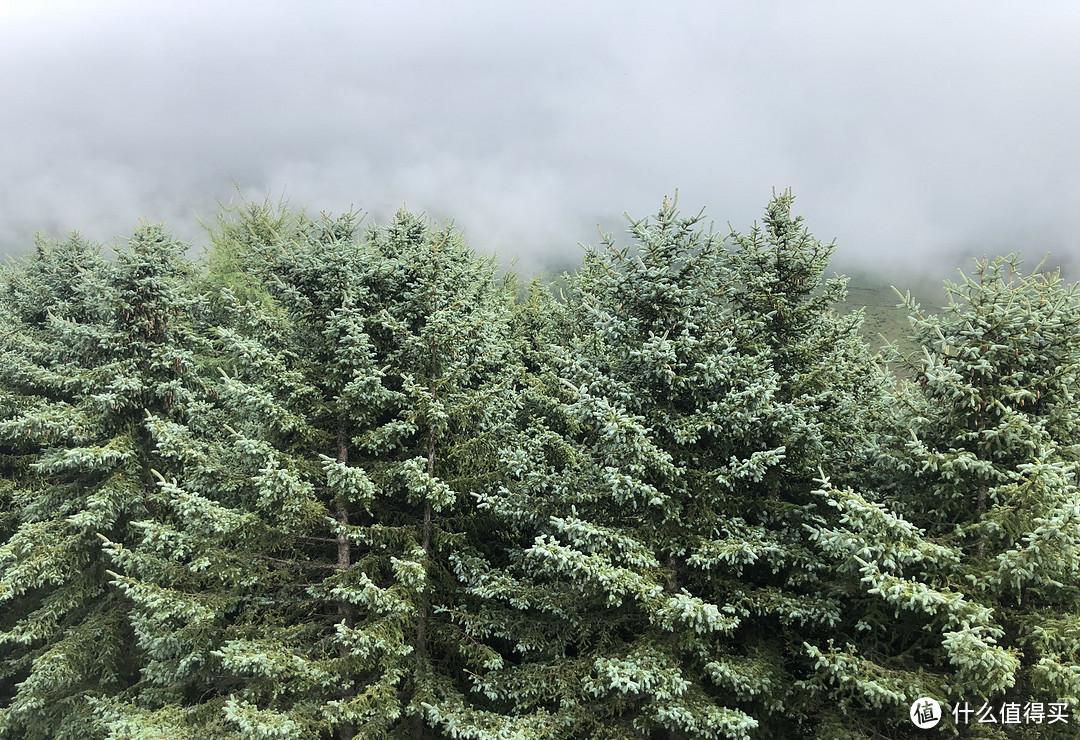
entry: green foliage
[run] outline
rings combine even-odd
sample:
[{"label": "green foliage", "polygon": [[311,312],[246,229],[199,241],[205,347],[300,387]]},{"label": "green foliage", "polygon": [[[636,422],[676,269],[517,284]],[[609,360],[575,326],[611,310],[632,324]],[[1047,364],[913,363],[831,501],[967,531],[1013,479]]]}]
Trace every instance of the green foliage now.
[{"label": "green foliage", "polygon": [[833,578],[833,556],[819,547],[815,529],[836,518],[814,492],[822,468],[847,481],[857,481],[877,451],[869,423],[885,414],[883,376],[858,336],[858,317],[834,314],[844,285],[822,278],[831,247],[818,243],[790,213],[790,195],[771,202],[763,226],[727,241],[697,228],[701,218],[682,218],[668,201],[653,220],[631,221],[632,247],[619,248],[610,238],[586,255],[584,269],[571,280],[566,309],[546,310],[544,295],[536,292],[520,313],[525,361],[535,369],[524,392],[519,435],[502,455],[510,477],[499,493],[482,504],[521,532],[505,575],[493,576],[487,564],[467,563],[470,593],[488,601],[470,623],[475,634],[500,634],[516,643],[504,666],[477,685],[525,714],[560,713],[573,723],[568,736],[625,737],[768,737],[812,733],[829,711],[864,712],[864,727],[874,727],[884,702],[894,709],[923,687],[901,663],[884,668],[900,676],[880,699],[867,688],[853,697],[815,645],[848,630],[855,642],[864,602],[849,611],[845,602],[862,584]]},{"label": "green foliage", "polygon": [[[137,634],[156,661],[143,672],[147,685],[136,701],[110,708],[114,731],[151,710],[154,722],[175,722],[178,729],[223,725],[238,737],[399,736],[433,723],[468,728],[473,711],[460,697],[468,669],[487,659],[483,648],[463,641],[443,602],[454,592],[450,556],[469,555],[485,544],[484,519],[476,517],[472,493],[489,483],[489,455],[507,396],[506,336],[511,295],[495,280],[493,264],[476,258],[452,229],[439,230],[403,211],[388,226],[361,231],[353,214],[319,220],[252,207],[225,230],[226,257],[240,260],[260,289],[244,293],[219,285],[219,305],[228,322],[219,326],[216,359],[223,375],[217,391],[230,433],[184,454],[207,461],[208,471],[189,466],[178,480],[159,482],[172,513],[166,522],[144,522],[144,539],[137,549],[114,553],[125,574],[119,584],[138,607]],[[174,710],[197,695],[204,712],[181,720]]]},{"label": "green foliage", "polygon": [[0,340],[0,385],[8,401],[0,429],[8,477],[5,541],[0,546],[0,602],[6,606],[0,619],[0,667],[5,683],[4,709],[0,710],[0,732],[25,738],[98,737],[101,731],[87,700],[123,693],[133,681],[141,656],[129,649],[132,627],[127,603],[110,586],[99,538],[127,545],[139,540],[135,522],[153,510],[151,467],[159,464],[150,429],[155,418],[183,421],[188,414],[198,414],[200,383],[192,374],[193,350],[198,342],[188,323],[197,308],[187,291],[189,274],[182,259],[183,247],[157,226],[142,226],[108,264],[100,259],[97,249],[74,235],[65,243],[42,241],[26,263],[14,267],[4,276],[6,322]]},{"label": "green foliage", "polygon": [[[558,287],[503,278],[454,231],[403,211],[385,224],[362,227],[356,214],[317,218],[268,202],[225,206],[210,232],[212,248],[198,267],[160,226],[141,226],[109,261],[80,237],[46,241],[0,276],[0,738],[518,738],[522,740],[746,738],[897,738],[921,736],[906,714],[916,696],[952,701],[1080,701],[1080,418],[1080,305],[1056,273],[1023,274],[1015,256],[978,263],[974,276],[946,285],[949,307],[928,316],[908,297],[913,336],[877,357],[861,339],[863,313],[845,309],[846,280],[825,277],[834,246],[815,240],[782,192],[749,232],[717,236],[666,199],[655,217],[629,221],[629,247],[606,237]],[[970,737],[1076,737],[1072,725],[1054,727],[959,732]]]},{"label": "green foliage", "polygon": [[1073,625],[1080,608],[1080,495],[1077,490],[1080,433],[1077,392],[1080,387],[1080,303],[1076,286],[1064,286],[1058,272],[1021,273],[1021,260],[1014,255],[976,263],[975,274],[945,285],[950,304],[941,316],[925,315],[912,303],[914,336],[924,351],[907,359],[913,375],[901,398],[909,407],[910,436],[896,459],[904,478],[894,497],[897,507],[926,529],[928,535],[957,549],[961,558],[954,571],[958,586],[991,609],[1016,660],[1009,681],[989,693],[1015,696],[1045,695],[1075,704],[1080,696],[1080,636]]}]

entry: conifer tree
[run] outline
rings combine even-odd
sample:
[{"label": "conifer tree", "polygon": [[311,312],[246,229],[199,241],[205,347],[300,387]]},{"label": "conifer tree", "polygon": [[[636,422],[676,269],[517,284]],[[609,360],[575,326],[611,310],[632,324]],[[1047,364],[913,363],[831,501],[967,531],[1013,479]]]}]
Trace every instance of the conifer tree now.
[{"label": "conifer tree", "polygon": [[[1080,496],[1077,492],[1080,428],[1076,397],[1080,383],[1080,305],[1076,286],[1065,286],[1058,271],[1022,272],[1018,256],[979,260],[973,275],[945,284],[949,304],[940,315],[925,314],[908,296],[914,339],[923,352],[905,359],[911,375],[898,397],[906,410],[907,436],[897,440],[894,457],[897,473],[890,495],[897,510],[953,554],[944,570],[958,592],[988,610],[987,624],[1000,644],[997,658],[985,650],[954,656],[952,646],[975,641],[964,629],[951,638],[949,659],[959,664],[958,679],[949,684],[950,699],[1001,702],[1068,702],[1075,711],[1080,697],[1080,621],[1080,580]],[[1059,725],[1026,728],[1031,737],[1076,737],[1076,728]],[[1022,736],[1025,728],[1016,728],[1011,736]]]},{"label": "conifer tree", "polygon": [[[299,213],[283,230],[280,219],[271,231],[252,223],[249,233],[267,233],[243,246],[243,263],[259,299],[244,301],[229,289],[222,292],[222,305],[234,318],[220,333],[224,377],[220,391],[233,438],[218,451],[231,473],[226,486],[194,476],[161,483],[176,501],[198,502],[194,511],[178,512],[172,526],[193,548],[171,556],[171,571],[154,564],[165,555],[158,546],[117,555],[140,611],[139,637],[144,646],[185,642],[204,663],[196,676],[163,671],[161,685],[167,692],[114,708],[110,718],[117,738],[133,727],[164,727],[199,738],[212,729],[219,737],[427,737],[437,728],[485,721],[474,716],[462,691],[465,668],[477,669],[490,656],[444,614],[454,581],[449,556],[487,546],[471,494],[486,483],[491,435],[499,433],[499,406],[506,403],[504,349],[509,293],[495,281],[492,264],[476,258],[453,229],[437,230],[404,211],[387,226],[360,233],[353,215],[315,220]],[[154,615],[166,613],[199,618],[198,632]],[[224,574],[243,575],[243,589],[230,586]],[[239,219],[274,219],[274,214],[249,212]]]},{"label": "conifer tree", "polygon": [[210,300],[212,308],[222,312],[212,318],[216,324],[227,325],[231,322],[226,307],[226,298],[233,304],[253,304],[264,311],[273,311],[275,307],[258,271],[245,262],[266,245],[296,238],[297,220],[296,216],[285,201],[273,202],[268,198],[261,202],[241,200],[239,204],[231,202],[221,206],[213,226],[204,225],[211,245],[203,258],[203,270],[197,278],[200,287]]},{"label": "conifer tree", "polygon": [[[820,242],[791,211],[793,196],[786,191],[769,202],[763,222],[745,235],[731,234],[728,268],[733,289],[732,306],[740,351],[770,364],[772,374],[759,374],[767,400],[720,435],[710,452],[717,456],[709,467],[700,467],[698,490],[711,491],[729,522],[693,562],[707,565],[706,579],[744,604],[737,644],[712,672],[719,686],[737,695],[759,720],[760,736],[872,737],[905,730],[909,702],[924,693],[928,680],[906,665],[866,659],[882,655],[874,635],[867,639],[866,624],[883,625],[880,603],[863,598],[866,586],[836,571],[836,553],[823,545],[823,530],[842,540],[850,524],[819,492],[821,474],[855,485],[868,485],[878,467],[881,429],[890,418],[883,369],[859,337],[860,311],[841,316],[835,308],[846,298],[845,279],[824,277],[835,245]],[[887,559],[896,553],[892,542],[885,552],[861,551],[867,560]],[[896,537],[898,532],[878,532],[883,538]]]},{"label": "conifer tree", "polygon": [[[47,400],[63,390],[58,378],[49,372],[58,356],[57,342],[51,342],[46,329],[50,315],[73,321],[89,321],[92,313],[87,306],[96,286],[92,280],[101,264],[99,250],[74,233],[64,242],[38,236],[34,249],[25,262],[11,265],[4,271],[0,307],[0,325],[4,328],[0,369],[0,415],[4,432],[0,446],[0,462],[3,472],[0,493],[3,509],[0,515],[0,542],[8,543],[19,530],[26,516],[24,508],[33,506],[39,479],[31,466],[37,460],[41,445],[27,429],[12,429],[26,417],[47,410]],[[25,679],[34,656],[8,633],[35,610],[29,600],[15,596],[13,584],[8,584],[0,613],[0,627],[6,639],[0,641],[0,700],[5,725],[16,726],[9,709],[18,683]],[[61,422],[50,424],[51,436],[66,431],[61,410]]]},{"label": "conifer tree", "polygon": [[[719,427],[716,405],[733,396],[731,384],[754,368],[755,359],[738,354],[728,305],[731,292],[720,271],[723,240],[698,230],[698,219],[679,219],[673,202],[666,202],[655,221],[631,222],[638,252],[616,246],[610,238],[586,255],[585,267],[572,281],[564,328],[529,333],[558,340],[539,352],[526,346],[527,354],[538,355],[541,372],[526,394],[521,438],[503,454],[511,478],[501,494],[486,499],[484,504],[523,532],[503,576],[485,576],[491,569],[473,567],[469,590],[490,599],[472,630],[507,635],[522,658],[489,675],[477,688],[534,718],[536,737],[563,736],[541,726],[546,716],[569,737],[650,737],[658,731],[702,737],[742,737],[757,724],[754,719],[714,698],[703,667],[712,651],[740,623],[732,604],[710,592],[703,598],[680,561],[687,553],[682,538],[712,526],[701,497],[670,439],[693,444]],[[536,325],[537,311],[523,316]]]},{"label": "conifer tree", "polygon": [[[916,672],[850,658],[828,640],[841,635],[872,651],[876,642],[861,640],[861,624],[886,622],[862,581],[833,573],[838,554],[822,545],[826,528],[836,540],[845,536],[847,525],[818,489],[822,469],[843,481],[858,482],[878,452],[873,425],[887,410],[881,371],[858,336],[858,317],[840,317],[831,307],[843,297],[843,283],[822,278],[832,246],[819,243],[790,212],[791,196],[785,193],[769,204],[764,226],[731,238],[731,249],[666,203],[654,220],[631,222],[636,252],[611,243],[588,253],[584,270],[573,280],[563,332],[540,320],[550,309],[524,313],[528,337],[550,337],[546,358],[526,344],[533,363],[545,368],[527,391],[522,437],[504,456],[511,482],[484,503],[522,532],[505,573],[496,577],[485,563],[471,572],[470,593],[488,597],[473,632],[506,636],[518,657],[479,682],[477,687],[535,721],[535,737],[584,736],[609,737],[859,737],[882,725],[881,710],[915,698],[929,682]],[[884,723],[896,730],[907,710]]]},{"label": "conifer tree", "polygon": [[[885,505],[885,497],[873,491],[883,480],[882,459],[890,436],[908,422],[893,405],[886,380],[857,334],[859,316],[839,317],[828,308],[843,296],[843,282],[822,280],[832,246],[820,244],[790,212],[791,196],[785,193],[769,205],[763,227],[736,241],[732,257],[740,287],[736,300],[741,311],[763,323],[753,340],[765,346],[779,379],[767,422],[766,447],[783,450],[783,461],[768,468],[752,488],[766,495],[744,497],[745,513],[787,545],[765,553],[756,565],[769,561],[779,589],[829,606],[829,611],[790,625],[773,631],[770,618],[756,630],[785,654],[792,708],[782,713],[800,718],[798,734],[824,738],[904,737],[912,731],[907,711],[916,697],[941,695],[947,686],[969,678],[985,688],[1006,681],[1012,657],[995,642],[1002,635],[982,604],[965,597],[946,576],[956,559],[953,549],[923,539],[923,532]],[[949,658],[941,662],[927,659],[908,642],[913,634],[928,635]],[[868,493],[859,496],[848,485]]]},{"label": "conifer tree", "polygon": [[0,433],[8,460],[10,508],[5,541],[0,546],[0,600],[5,606],[0,624],[4,677],[10,690],[0,711],[0,729],[9,736],[28,738],[90,738],[102,735],[93,710],[93,699],[125,692],[137,679],[141,656],[132,648],[127,602],[110,584],[100,538],[130,547],[140,538],[132,523],[149,515],[155,486],[150,470],[159,465],[151,427],[161,419],[181,423],[199,402],[200,385],[193,372],[192,300],[185,290],[188,273],[182,246],[157,225],[141,226],[108,264],[101,260],[97,248],[75,236],[63,243],[41,241],[27,263],[13,267],[5,277],[5,322],[0,341],[0,382],[6,401]]}]

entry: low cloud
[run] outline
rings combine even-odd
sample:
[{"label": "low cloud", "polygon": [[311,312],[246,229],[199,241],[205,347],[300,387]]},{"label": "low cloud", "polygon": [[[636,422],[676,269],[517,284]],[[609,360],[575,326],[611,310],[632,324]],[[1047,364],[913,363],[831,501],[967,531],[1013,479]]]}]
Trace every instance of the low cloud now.
[{"label": "low cloud", "polygon": [[840,263],[899,271],[948,272],[972,255],[1020,249],[1037,261],[1050,249],[1061,262],[1080,254],[1080,141],[1075,136],[1080,100],[1067,92],[1080,88],[1080,8],[1071,3],[953,5],[919,2],[890,6],[853,2],[724,4],[681,2],[659,11],[649,3],[551,3],[532,8],[483,1],[435,5],[321,2],[306,7],[274,2],[18,5],[20,12],[0,18],[0,135],[0,251],[20,252],[38,230],[78,230],[99,241],[130,232],[139,219],[164,220],[184,239],[202,241],[197,218],[212,218],[218,200],[286,196],[294,205],[336,212],[354,206],[383,221],[404,203],[441,221],[453,218],[476,248],[532,267],[578,257],[578,241],[595,242],[597,226],[621,231],[623,211],[642,217],[678,188],[684,208],[745,231],[760,214],[774,188],[794,188],[797,210],[819,238],[838,240]]}]

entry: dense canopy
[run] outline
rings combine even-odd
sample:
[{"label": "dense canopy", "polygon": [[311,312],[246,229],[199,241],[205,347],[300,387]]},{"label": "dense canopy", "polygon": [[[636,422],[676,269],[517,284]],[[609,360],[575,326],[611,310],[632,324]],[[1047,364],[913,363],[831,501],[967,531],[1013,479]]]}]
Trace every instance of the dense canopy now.
[{"label": "dense canopy", "polygon": [[1017,255],[984,260],[946,289],[947,307],[930,313],[905,296],[911,334],[880,352],[870,350],[846,301],[846,279],[827,276],[833,247],[814,238],[784,192],[747,233],[716,234],[666,200],[654,216],[629,222],[627,244],[605,236],[572,275],[524,283],[473,252],[456,231],[402,210],[389,223],[365,225],[356,214],[317,217],[266,202],[224,208],[210,234],[212,246],[198,262],[160,225],[142,225],[109,256],[77,235],[47,240],[0,275],[0,739],[321,738],[525,740],[818,738],[822,740],[923,737],[908,711],[921,696],[941,702],[943,730],[971,738],[1080,738],[1080,492],[1080,292],[1051,270],[1026,271]]}]

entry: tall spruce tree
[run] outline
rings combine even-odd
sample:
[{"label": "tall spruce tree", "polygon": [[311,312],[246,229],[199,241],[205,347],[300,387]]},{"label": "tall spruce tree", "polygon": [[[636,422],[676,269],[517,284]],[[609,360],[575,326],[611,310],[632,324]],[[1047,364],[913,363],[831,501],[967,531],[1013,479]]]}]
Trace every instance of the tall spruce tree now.
[{"label": "tall spruce tree", "polygon": [[[772,373],[759,374],[767,400],[723,431],[708,448],[712,458],[706,466],[688,462],[688,469],[697,470],[697,491],[709,491],[727,520],[718,534],[702,537],[703,547],[688,560],[705,583],[739,603],[742,622],[734,646],[710,667],[718,688],[732,694],[758,718],[760,737],[888,737],[908,730],[907,706],[934,683],[905,661],[882,661],[877,636],[866,636],[866,625],[885,626],[880,602],[864,597],[867,587],[837,568],[837,554],[822,544],[824,530],[837,540],[848,537],[851,522],[819,490],[821,474],[858,486],[875,480],[883,428],[891,418],[883,369],[859,337],[860,311],[843,315],[836,310],[846,296],[845,279],[824,277],[835,245],[820,242],[791,211],[793,196],[786,191],[769,202],[763,222],[745,235],[731,234],[727,276],[733,287],[731,302],[739,351],[771,366]],[[888,561],[899,547],[890,541],[908,532],[900,523],[895,530],[875,532],[889,545],[860,552],[870,562]]]},{"label": "tall spruce tree", "polygon": [[[737,300],[740,309],[763,323],[754,341],[763,343],[780,378],[765,445],[782,444],[783,461],[762,474],[758,490],[768,495],[744,498],[748,516],[789,541],[789,551],[802,552],[802,561],[765,554],[784,591],[800,592],[831,606],[831,612],[809,620],[772,630],[768,620],[757,630],[787,656],[788,677],[782,682],[791,694],[798,726],[781,732],[823,738],[905,737],[917,731],[907,718],[911,702],[923,695],[939,696],[965,680],[972,686],[993,687],[1008,681],[1013,657],[995,641],[1002,635],[983,603],[967,598],[949,577],[958,555],[949,546],[924,540],[924,532],[886,505],[888,498],[875,490],[895,478],[895,469],[881,463],[892,435],[908,423],[887,392],[889,385],[856,333],[858,317],[841,318],[828,307],[843,295],[842,282],[821,280],[832,247],[816,241],[790,213],[791,195],[785,194],[770,204],[763,227],[736,241],[733,259],[741,288]],[[934,659],[915,646],[927,643],[926,637],[939,651]]]},{"label": "tall spruce tree", "polygon": [[[1000,713],[1003,703],[1067,702],[1074,712],[1080,698],[1080,495],[1077,491],[1080,433],[1077,393],[1080,388],[1080,305],[1077,286],[1065,286],[1058,271],[1023,272],[1017,255],[978,261],[973,275],[946,284],[948,303],[942,314],[928,315],[909,299],[914,339],[923,352],[905,359],[911,376],[899,395],[909,428],[893,456],[898,473],[891,495],[897,509],[953,554],[947,573],[956,590],[986,609],[999,644],[1008,649],[1008,661],[977,650],[949,660],[960,663],[959,679],[948,686],[950,700],[992,703]],[[1011,737],[1077,737],[1077,725],[1025,723],[1004,733]],[[962,631],[951,637],[952,644],[973,639]],[[999,666],[997,680],[987,681],[990,668]]]},{"label": "tall spruce tree", "polygon": [[832,246],[821,244],[790,211],[791,195],[770,202],[763,226],[731,238],[729,251],[666,203],[654,221],[631,222],[637,251],[607,245],[590,253],[562,311],[538,295],[521,315],[523,356],[534,372],[524,397],[521,438],[503,454],[509,482],[483,503],[519,533],[508,564],[500,569],[481,562],[467,569],[467,592],[485,602],[469,626],[475,635],[499,635],[510,647],[505,666],[476,681],[478,690],[531,720],[534,737],[902,737],[911,730],[906,708],[917,696],[939,692],[960,669],[930,665],[889,639],[895,611],[934,603],[942,629],[955,626],[951,655],[989,659],[984,678],[992,682],[1008,671],[1009,655],[992,644],[995,630],[983,607],[921,572],[917,600],[897,585],[896,571],[938,560],[947,568],[953,551],[921,539],[919,530],[876,501],[820,484],[822,473],[848,485],[872,485],[879,470],[883,439],[896,426],[882,370],[858,336],[859,316],[841,317],[831,307],[843,297],[843,283],[823,279]]},{"label": "tall spruce tree", "polygon": [[[634,248],[618,248],[609,237],[572,281],[563,331],[542,322],[545,309],[522,313],[529,327],[526,351],[542,369],[528,394],[521,440],[504,455],[511,481],[485,504],[523,532],[504,574],[494,577],[480,565],[468,590],[489,599],[475,633],[495,632],[512,641],[515,659],[477,685],[537,721],[550,714],[565,734],[536,732],[535,737],[700,737],[799,736],[815,732],[834,697],[821,694],[813,647],[803,645],[809,634],[825,640],[843,620],[843,599],[830,585],[831,558],[813,548],[809,529],[825,507],[813,494],[822,466],[845,478],[873,454],[860,426],[879,402],[879,372],[857,336],[857,318],[840,318],[829,309],[842,295],[842,285],[821,283],[831,247],[814,240],[789,212],[790,195],[770,203],[764,228],[733,238],[734,252],[667,201],[655,219],[631,222]],[[546,358],[536,350],[534,337],[550,337]]]},{"label": "tall spruce tree", "polygon": [[[53,411],[47,441],[61,434],[73,434],[78,425],[65,422],[76,410],[53,406],[49,401],[63,393],[62,376],[53,374],[54,364],[60,357],[58,341],[47,331],[50,316],[74,322],[90,322],[96,314],[90,307],[102,263],[98,248],[74,233],[63,242],[38,236],[34,250],[24,262],[10,265],[3,275],[0,322],[3,327],[0,368],[0,411],[3,433],[0,443],[0,463],[3,467],[0,541],[8,545],[25,525],[44,486],[32,466],[40,456],[43,440],[34,438],[33,429],[23,428],[23,420],[33,415]],[[10,715],[18,684],[26,679],[36,654],[24,647],[24,642],[11,633],[36,610],[35,604],[17,592],[14,578],[8,574],[3,592],[0,625],[4,637],[0,642],[0,704],[4,726],[17,727]]]},{"label": "tall spruce tree", "polygon": [[109,263],[101,260],[97,249],[75,236],[63,243],[42,241],[26,263],[13,267],[5,277],[5,321],[0,341],[0,381],[6,400],[0,431],[10,471],[7,536],[0,548],[0,635],[6,690],[0,715],[0,733],[20,738],[94,738],[103,734],[93,710],[93,699],[124,693],[137,679],[142,656],[131,648],[130,605],[110,583],[100,538],[131,547],[141,538],[133,523],[152,513],[153,467],[166,468],[157,457],[151,427],[160,420],[184,421],[200,401],[201,385],[193,371],[197,339],[192,330],[193,298],[185,291],[188,272],[183,246],[155,224],[140,227]]},{"label": "tall spruce tree", "polygon": [[[196,675],[176,671],[177,653],[159,679],[166,692],[112,709],[114,736],[164,727],[187,736],[264,737],[418,738],[436,736],[435,727],[464,731],[487,717],[473,714],[463,687],[467,669],[481,670],[490,653],[468,639],[444,611],[455,587],[449,556],[489,546],[471,494],[487,483],[492,437],[500,432],[500,406],[508,402],[504,356],[510,295],[495,279],[492,263],[477,258],[452,229],[437,229],[403,211],[388,226],[361,233],[353,216],[316,220],[299,213],[284,228],[279,214],[247,212],[240,219],[265,219],[240,230],[265,235],[240,246],[255,301],[225,290],[220,303],[234,320],[220,331],[223,368],[222,401],[231,416],[232,441],[220,451],[232,473],[229,486],[183,477],[162,484],[185,508],[169,526],[194,546],[169,557],[175,568],[161,568],[161,545],[118,554],[130,593],[139,605],[139,640],[145,646],[184,644],[204,663]],[[197,617],[198,631],[158,615]],[[239,587],[222,576],[243,574]]]},{"label": "tall spruce tree", "polygon": [[[768,533],[770,544],[738,578],[735,589],[758,586],[757,594],[777,593],[796,602],[820,605],[816,613],[804,611],[797,621],[784,615],[784,601],[763,604],[746,641],[762,640],[782,670],[788,707],[770,710],[774,734],[835,738],[903,737],[912,730],[907,709],[916,698],[939,691],[944,679],[916,656],[897,646],[895,627],[903,609],[941,611],[940,620],[954,627],[966,620],[974,634],[989,627],[983,610],[921,572],[914,583],[903,582],[896,573],[951,555],[947,550],[922,542],[918,530],[886,508],[874,494],[863,498],[834,488],[832,480],[866,490],[882,479],[882,445],[899,424],[888,396],[889,382],[879,361],[871,356],[858,333],[861,313],[839,316],[833,307],[845,297],[844,279],[823,277],[834,246],[815,239],[791,212],[792,195],[784,192],[769,204],[763,224],[744,236],[735,235],[732,259],[738,311],[747,325],[758,323],[751,342],[763,349],[776,373],[776,391],[759,427],[740,443],[779,451],[778,460],[744,488],[740,501],[744,518]],[[981,657],[1008,660],[1000,651],[981,650]],[[967,643],[955,652],[976,652]],[[914,620],[921,630],[927,622]]]}]

